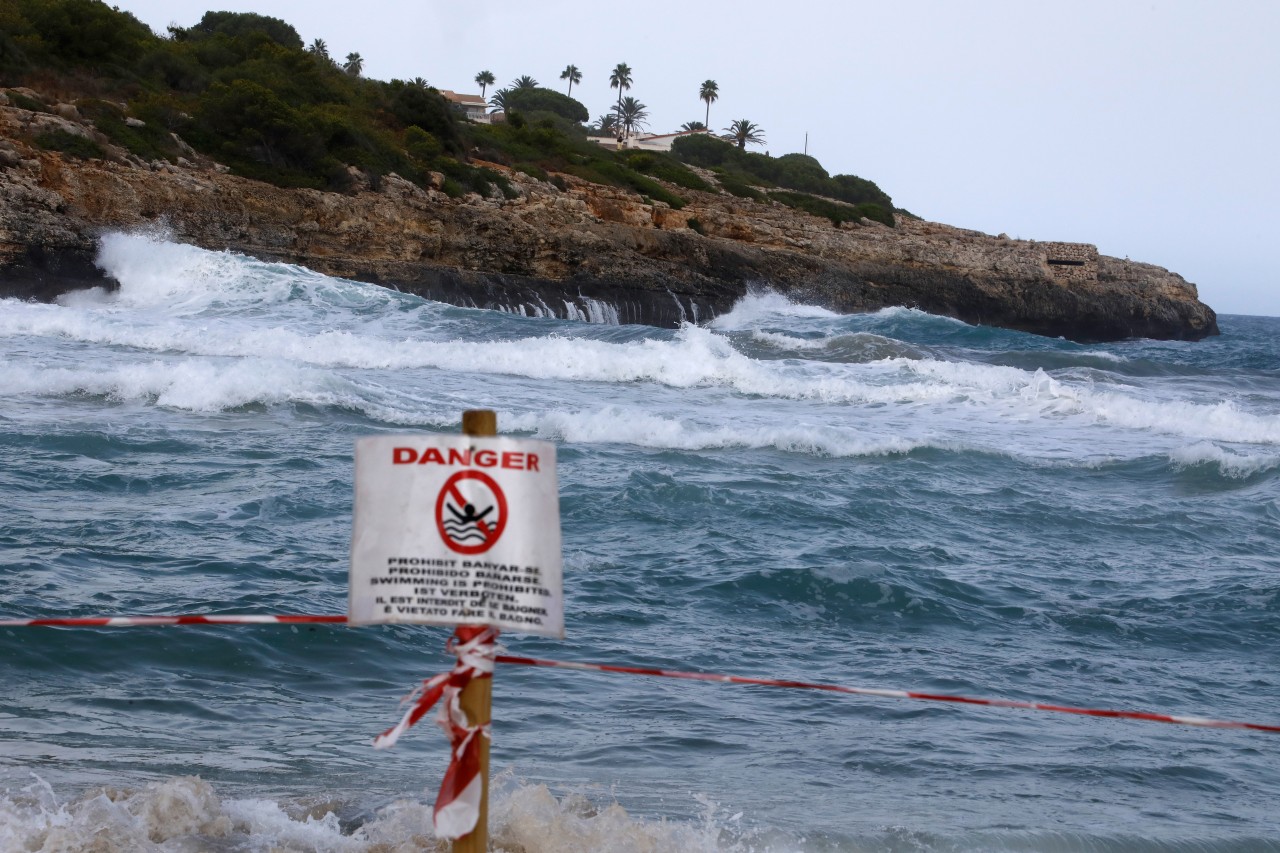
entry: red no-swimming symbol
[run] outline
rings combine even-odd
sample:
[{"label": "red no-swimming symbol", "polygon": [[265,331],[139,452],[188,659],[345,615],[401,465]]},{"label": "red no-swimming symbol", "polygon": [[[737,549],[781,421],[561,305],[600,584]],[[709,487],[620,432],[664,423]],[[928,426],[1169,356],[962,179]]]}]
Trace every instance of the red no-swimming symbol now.
[{"label": "red no-swimming symbol", "polygon": [[[445,545],[454,552],[469,555],[484,553],[496,544],[507,524],[507,504],[503,491],[495,480],[485,473],[474,470],[465,470],[454,474],[444,484],[437,499],[435,514],[438,530]],[[463,481],[477,481],[462,485]]]}]

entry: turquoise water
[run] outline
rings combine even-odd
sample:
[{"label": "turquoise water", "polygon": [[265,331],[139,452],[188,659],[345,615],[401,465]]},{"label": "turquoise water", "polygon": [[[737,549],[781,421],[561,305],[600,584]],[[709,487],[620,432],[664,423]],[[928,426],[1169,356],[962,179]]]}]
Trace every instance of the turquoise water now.
[{"label": "turquoise water", "polygon": [[[105,237],[100,263],[123,282],[119,294],[79,293],[56,306],[0,301],[0,552],[4,617],[169,613],[340,613],[345,609],[354,439],[379,433],[454,432],[464,408],[495,408],[502,432],[557,443],[565,556],[566,640],[505,636],[511,653],[1280,723],[1280,318],[1222,316],[1222,336],[1198,344],[1140,341],[1088,346],[963,324],[905,309],[842,317],[762,292],[711,323],[674,329],[577,323],[450,307],[390,291],[141,236]],[[495,676],[495,841],[506,850],[966,851],[971,850],[1280,850],[1280,736],[992,709],[507,667]],[[433,725],[414,728],[391,753],[373,752],[369,740],[398,718],[397,701],[418,680],[448,667],[443,628],[249,627],[88,630],[0,629],[0,850],[406,850],[428,845],[430,804],[446,762],[447,744]]]}]

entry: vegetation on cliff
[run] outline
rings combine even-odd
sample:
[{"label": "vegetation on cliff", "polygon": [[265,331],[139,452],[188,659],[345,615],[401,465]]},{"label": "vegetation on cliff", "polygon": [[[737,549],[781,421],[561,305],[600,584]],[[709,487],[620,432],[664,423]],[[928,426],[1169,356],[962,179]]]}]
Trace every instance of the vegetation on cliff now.
[{"label": "vegetation on cliff", "polygon": [[[295,29],[283,20],[253,13],[209,12],[193,27],[171,27],[167,38],[159,37],[133,16],[95,0],[9,0],[0,6],[0,86],[28,86],[71,101],[106,139],[146,161],[180,159],[187,145],[241,175],[287,187],[347,190],[362,176],[374,186],[392,171],[422,186],[434,183],[448,193],[513,194],[502,175],[475,162],[497,162],[546,180],[552,172],[630,189],[677,208],[685,203],[674,187],[704,191],[717,189],[688,166],[714,170],[719,187],[736,195],[776,201],[841,222],[865,217],[893,225],[892,200],[873,183],[848,175],[829,176],[815,159],[796,154],[775,158],[746,151],[708,135],[680,139],[671,153],[618,151],[587,140],[588,111],[579,101],[524,78],[501,92],[509,113],[507,123],[486,125],[470,123],[425,80],[383,82],[362,78],[358,53],[339,66],[319,39],[307,48]],[[102,146],[73,134],[46,133],[35,143],[83,159],[104,156]],[[630,84],[630,67],[619,65],[611,79],[621,103]],[[25,96],[15,104],[36,111],[50,106]],[[716,93],[712,80],[701,91],[708,108]],[[634,102],[632,125],[644,121],[644,105]],[[483,71],[476,82],[493,83]]]}]

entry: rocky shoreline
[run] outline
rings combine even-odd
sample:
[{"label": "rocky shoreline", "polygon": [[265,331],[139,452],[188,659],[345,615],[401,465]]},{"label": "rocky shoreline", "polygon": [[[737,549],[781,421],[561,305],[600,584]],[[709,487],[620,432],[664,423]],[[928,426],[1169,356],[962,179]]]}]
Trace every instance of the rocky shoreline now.
[{"label": "rocky shoreline", "polygon": [[[351,193],[283,189],[228,174],[221,166],[194,155],[177,163],[145,162],[111,145],[70,109],[31,111],[0,102],[0,295],[49,300],[71,289],[104,282],[94,262],[98,238],[107,231],[162,227],[176,241],[304,266],[322,273],[388,286],[446,302],[536,315],[668,326],[721,314],[749,289],[765,287],[845,314],[904,305],[970,322],[1089,342],[1139,337],[1196,340],[1217,333],[1216,317],[1184,278],[1157,266],[1102,256],[1090,245],[1014,240],[900,216],[895,229],[868,220],[840,225],[775,203],[680,189],[689,204],[678,210],[627,191],[557,175],[555,184],[498,166],[514,187],[514,198],[449,197],[437,188],[424,189],[390,174],[373,187],[360,175]],[[103,159],[83,160],[36,148],[30,140],[51,128],[94,138],[108,154]]]}]

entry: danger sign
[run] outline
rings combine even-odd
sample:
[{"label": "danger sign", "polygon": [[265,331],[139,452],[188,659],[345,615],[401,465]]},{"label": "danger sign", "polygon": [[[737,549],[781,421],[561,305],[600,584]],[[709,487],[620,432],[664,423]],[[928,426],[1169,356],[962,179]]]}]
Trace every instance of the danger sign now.
[{"label": "danger sign", "polygon": [[555,446],[541,441],[467,436],[399,436],[361,438],[356,447],[356,495],[352,545],[348,618],[351,624],[405,623],[449,625],[486,624],[508,630],[563,637],[562,566]]}]

